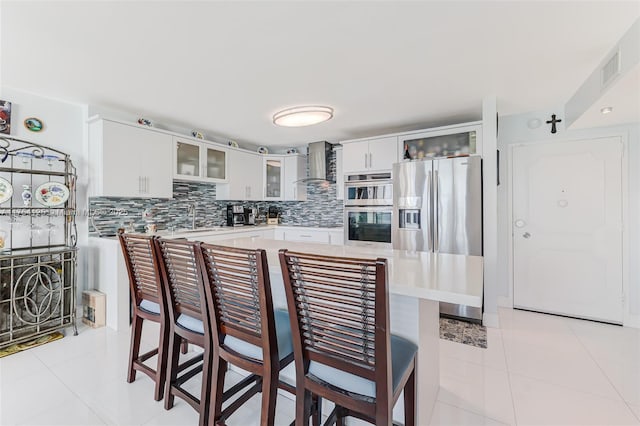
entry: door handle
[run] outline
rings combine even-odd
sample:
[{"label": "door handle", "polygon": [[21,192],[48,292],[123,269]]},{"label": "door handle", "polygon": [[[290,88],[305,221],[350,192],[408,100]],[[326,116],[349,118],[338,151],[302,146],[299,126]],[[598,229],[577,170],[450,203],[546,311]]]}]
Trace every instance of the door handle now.
[{"label": "door handle", "polygon": [[525,232],[522,236],[524,237],[522,238],[528,239],[532,236],[531,235],[529,232]]},{"label": "door handle", "polygon": [[139,176],[138,180],[139,186],[139,194],[142,194],[143,193],[142,186],[142,176]]},{"label": "door handle", "polygon": [[368,167],[367,164],[367,153],[364,153],[364,158],[365,164],[364,168],[366,169]]},{"label": "door handle", "polygon": [[433,209],[434,213],[434,252],[439,252],[439,225],[440,221],[439,217],[440,213],[439,204],[439,175],[438,170],[434,170],[434,179],[433,177],[434,185],[434,205]]},{"label": "door handle", "polygon": [[369,153],[369,168],[372,168],[372,153]]}]

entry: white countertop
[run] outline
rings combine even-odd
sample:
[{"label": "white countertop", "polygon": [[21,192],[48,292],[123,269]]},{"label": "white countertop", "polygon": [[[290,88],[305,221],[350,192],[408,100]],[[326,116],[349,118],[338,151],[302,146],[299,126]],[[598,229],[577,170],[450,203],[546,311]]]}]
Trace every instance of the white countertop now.
[{"label": "white countertop", "polygon": [[[200,238],[205,235],[227,235],[237,233],[267,230],[284,229],[305,230],[331,232],[344,232],[344,227],[318,227],[298,225],[290,225],[286,224],[272,225],[260,224],[262,225],[251,225],[232,227],[223,226],[219,227],[203,228],[198,228],[193,230],[187,229],[178,230],[173,232],[166,230],[157,231],[154,235],[167,238],[184,238],[193,239],[192,237],[196,236]],[[118,239],[114,236],[106,237],[99,237],[96,233],[89,236],[93,238],[112,239]]]},{"label": "white countertop", "polygon": [[389,267],[389,293],[419,298],[478,307],[482,307],[483,287],[483,257],[447,254],[439,254],[382,248],[356,247],[285,241],[260,238],[235,238],[223,240],[207,241],[207,235],[199,235],[196,240],[226,246],[253,249],[261,248],[267,251],[268,262],[271,274],[281,271],[277,251],[283,248],[295,251],[342,257],[387,258]]}]

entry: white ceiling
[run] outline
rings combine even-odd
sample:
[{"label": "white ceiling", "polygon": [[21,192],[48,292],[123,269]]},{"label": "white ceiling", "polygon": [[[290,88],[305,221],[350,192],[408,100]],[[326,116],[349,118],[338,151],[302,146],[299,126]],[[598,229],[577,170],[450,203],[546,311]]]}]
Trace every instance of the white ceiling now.
[{"label": "white ceiling", "polygon": [[[152,2],[36,2],[1,1],[1,84],[65,100],[121,110],[162,123],[201,130],[206,135],[217,135],[243,142],[276,146],[298,145],[317,140],[333,141],[480,119],[482,97],[495,93],[501,116],[537,110],[566,102],[640,14],[640,1],[550,2],[537,1],[321,2],[196,2],[174,1]],[[271,115],[280,109],[303,104],[320,104],[335,107],[335,119],[319,125],[303,128],[278,128],[271,123]]]}]

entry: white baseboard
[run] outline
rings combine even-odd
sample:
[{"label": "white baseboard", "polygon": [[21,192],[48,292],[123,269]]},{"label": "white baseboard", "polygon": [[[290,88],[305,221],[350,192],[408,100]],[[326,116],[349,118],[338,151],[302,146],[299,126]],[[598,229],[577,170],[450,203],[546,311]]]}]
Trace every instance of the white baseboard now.
[{"label": "white baseboard", "polygon": [[489,313],[485,312],[483,315],[483,325],[487,327],[495,328],[499,328],[499,318],[497,313]]},{"label": "white baseboard", "polygon": [[499,307],[512,308],[513,308],[513,300],[511,297],[499,296],[497,299],[497,303]]},{"label": "white baseboard", "polygon": [[640,315],[636,315],[626,314],[624,320],[623,319],[623,324],[625,327],[636,328],[640,329]]}]

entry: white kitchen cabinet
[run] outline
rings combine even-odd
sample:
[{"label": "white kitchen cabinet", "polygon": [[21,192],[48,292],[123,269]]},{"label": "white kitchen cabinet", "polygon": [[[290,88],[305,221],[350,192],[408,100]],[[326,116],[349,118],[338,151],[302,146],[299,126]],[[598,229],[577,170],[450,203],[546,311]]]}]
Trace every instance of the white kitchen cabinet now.
[{"label": "white kitchen cabinet", "polygon": [[175,151],[173,173],[174,179],[182,180],[206,182],[226,182],[228,179],[228,149],[211,143],[198,141],[183,137],[173,137]]},{"label": "white kitchen cabinet", "polygon": [[404,159],[405,146],[408,151],[411,159],[421,159],[427,157],[436,157],[451,156],[482,153],[482,125],[479,123],[468,123],[459,125],[447,126],[416,132],[409,132],[400,135],[398,139],[398,146],[400,158]]},{"label": "white kitchen cabinet", "polygon": [[328,231],[329,237],[329,243],[332,245],[344,245],[344,231],[341,227],[340,230],[330,231]]},{"label": "white kitchen cabinet", "polygon": [[173,186],[171,170],[172,158],[172,139],[171,135],[136,125],[98,118],[94,118],[89,123],[89,168],[90,196],[125,197],[158,198],[173,198]]},{"label": "white kitchen cabinet", "polygon": [[311,242],[338,245],[343,245],[344,237],[342,228],[338,228],[329,230],[325,228],[302,227],[292,226],[279,226],[274,231],[274,239],[284,241]]},{"label": "white kitchen cabinet", "polygon": [[292,241],[305,242],[322,243],[329,244],[329,236],[328,232],[319,230],[315,230],[307,228],[301,228],[299,229],[286,229],[284,232],[284,241]]},{"label": "white kitchen cabinet", "polygon": [[348,141],[342,142],[343,146],[342,157],[343,174],[360,173],[386,172],[391,170],[392,164],[398,162],[398,140],[397,136],[389,136],[380,138],[355,141],[352,142]]},{"label": "white kitchen cabinet", "polygon": [[263,200],[284,200],[284,157],[280,156],[265,156],[263,162],[263,171],[264,187]]},{"label": "white kitchen cabinet", "polygon": [[259,154],[244,150],[236,149],[228,149],[228,178],[227,182],[216,185],[216,200],[261,200],[263,192],[262,174],[263,168],[263,156]]},{"label": "white kitchen cabinet", "polygon": [[300,182],[300,180],[306,178],[306,169],[307,167],[306,156],[297,154],[284,157],[284,201],[305,201],[307,198],[307,190],[306,183]]}]

